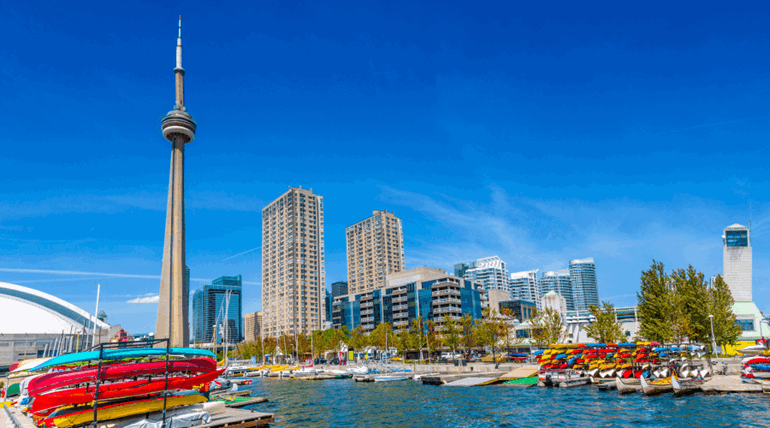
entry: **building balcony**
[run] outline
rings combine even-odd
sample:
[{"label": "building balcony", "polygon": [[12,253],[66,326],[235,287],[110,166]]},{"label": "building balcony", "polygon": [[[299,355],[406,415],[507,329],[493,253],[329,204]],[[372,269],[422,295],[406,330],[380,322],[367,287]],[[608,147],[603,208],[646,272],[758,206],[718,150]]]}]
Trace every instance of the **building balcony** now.
[{"label": "building balcony", "polygon": [[408,309],[408,305],[404,304],[400,304],[402,305],[397,305],[393,306],[393,311],[400,311]]},{"label": "building balcony", "polygon": [[409,324],[408,321],[396,321],[392,324],[397,328],[406,326]]},{"label": "building balcony", "polygon": [[361,319],[361,323],[373,323],[374,321],[374,317],[362,317]]},{"label": "building balcony", "polygon": [[397,289],[393,291],[392,295],[394,296],[401,295],[405,295],[407,291],[405,286],[404,288]]},{"label": "building balcony", "polygon": [[458,313],[462,313],[462,311],[460,307],[449,306],[445,307],[434,308],[432,313],[437,314]]},{"label": "building balcony", "polygon": [[392,301],[395,305],[395,303],[406,302],[408,299],[408,297],[404,295],[404,296],[397,297],[392,299]]},{"label": "building balcony", "polygon": [[[462,317],[458,316],[449,316],[450,319],[454,321],[460,321]],[[436,319],[436,323],[440,325],[443,324],[444,320],[444,318],[443,317],[437,320]]]},{"label": "building balcony", "polygon": [[432,296],[434,297],[451,296],[460,296],[460,291],[455,289],[440,289],[442,290],[437,290],[432,292]]},{"label": "building balcony", "polygon": [[409,315],[408,312],[400,312],[398,313],[394,313],[393,316],[394,319],[408,319]]},{"label": "building balcony", "polygon": [[362,316],[368,315],[372,315],[374,313],[373,309],[370,309],[366,310],[362,310],[361,313]]},{"label": "building balcony", "polygon": [[373,306],[373,301],[368,301],[366,302],[362,302],[360,305],[361,308],[372,308]]},{"label": "building balcony", "polygon": [[461,304],[461,300],[457,298],[453,297],[445,297],[447,298],[443,298],[437,299],[432,301],[433,304],[452,303],[457,304]]}]

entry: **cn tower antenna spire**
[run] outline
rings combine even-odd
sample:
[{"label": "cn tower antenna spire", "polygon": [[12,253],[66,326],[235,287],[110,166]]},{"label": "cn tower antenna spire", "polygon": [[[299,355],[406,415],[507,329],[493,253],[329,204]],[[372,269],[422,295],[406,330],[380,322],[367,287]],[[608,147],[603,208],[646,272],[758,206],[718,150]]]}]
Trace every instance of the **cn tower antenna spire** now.
[{"label": "cn tower antenna spire", "polygon": [[181,14],[179,17],[179,24],[177,44],[176,53],[176,68],[174,69],[178,69],[183,70],[182,65],[182,47],[181,24]]}]

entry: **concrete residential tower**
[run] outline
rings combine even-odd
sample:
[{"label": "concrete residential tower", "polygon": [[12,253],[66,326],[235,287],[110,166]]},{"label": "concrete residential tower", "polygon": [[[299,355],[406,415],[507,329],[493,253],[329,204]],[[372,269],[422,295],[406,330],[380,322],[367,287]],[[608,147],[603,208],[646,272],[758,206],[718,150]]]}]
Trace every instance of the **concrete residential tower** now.
[{"label": "concrete residential tower", "polygon": [[724,280],[730,290],[735,301],[752,301],[752,249],[750,241],[750,235],[748,227],[738,224],[734,224],[725,228],[722,236],[723,242],[723,256]]},{"label": "concrete residential tower", "polygon": [[752,251],[750,235],[750,229],[740,224],[734,224],[724,229],[722,237],[723,245],[723,278],[729,289],[735,302],[732,309],[737,318],[736,323],[741,327],[742,333],[738,341],[752,341],[763,337],[770,332],[770,328],[762,313],[753,301]]},{"label": "concrete residential tower", "polygon": [[278,337],[284,334],[309,333],[315,330],[325,328],[325,279],[323,198],[306,189],[300,187],[290,189],[262,210],[262,273],[263,337]]},{"label": "concrete residential tower", "polygon": [[197,124],[187,112],[184,103],[184,78],[185,72],[182,66],[181,16],[180,15],[178,41],[177,39],[175,76],[176,102],[173,109],[163,118],[161,124],[163,135],[172,145],[169,189],[159,301],[155,333],[155,339],[170,339],[170,347],[185,347],[189,345],[188,303],[186,280],[184,198],[184,155],[185,145],[194,139]]},{"label": "concrete residential tower", "polygon": [[351,226],[346,229],[348,280],[348,293],[352,294],[386,287],[386,276],[404,270],[404,247],[402,221],[391,212],[375,210],[372,216]]}]

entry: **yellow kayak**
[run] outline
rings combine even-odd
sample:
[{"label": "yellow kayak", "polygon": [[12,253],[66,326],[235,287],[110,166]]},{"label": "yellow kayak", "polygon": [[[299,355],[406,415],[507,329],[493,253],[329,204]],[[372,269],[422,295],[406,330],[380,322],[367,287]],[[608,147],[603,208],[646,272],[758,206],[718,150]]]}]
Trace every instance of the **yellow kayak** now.
[{"label": "yellow kayak", "polygon": [[[104,421],[122,418],[147,413],[159,411],[163,409],[164,402],[163,397],[155,397],[155,398],[116,404],[108,405],[98,409],[97,415],[98,421]],[[89,423],[93,421],[93,410],[90,406],[83,410],[64,414],[58,416],[54,414],[50,417],[53,421],[56,427],[69,427]],[[166,404],[167,409],[206,402],[206,398],[199,394],[191,394],[167,397]]]}]

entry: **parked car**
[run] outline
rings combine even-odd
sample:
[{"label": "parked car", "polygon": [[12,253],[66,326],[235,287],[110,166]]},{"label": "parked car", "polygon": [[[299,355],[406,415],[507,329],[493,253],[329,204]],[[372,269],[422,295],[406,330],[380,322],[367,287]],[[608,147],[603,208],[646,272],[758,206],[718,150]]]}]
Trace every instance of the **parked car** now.
[{"label": "parked car", "polygon": [[338,358],[334,358],[330,360],[329,359],[328,364],[333,365],[340,365],[340,360]]},{"label": "parked car", "polygon": [[314,360],[314,364],[319,365],[327,364],[327,360],[319,357]]}]

